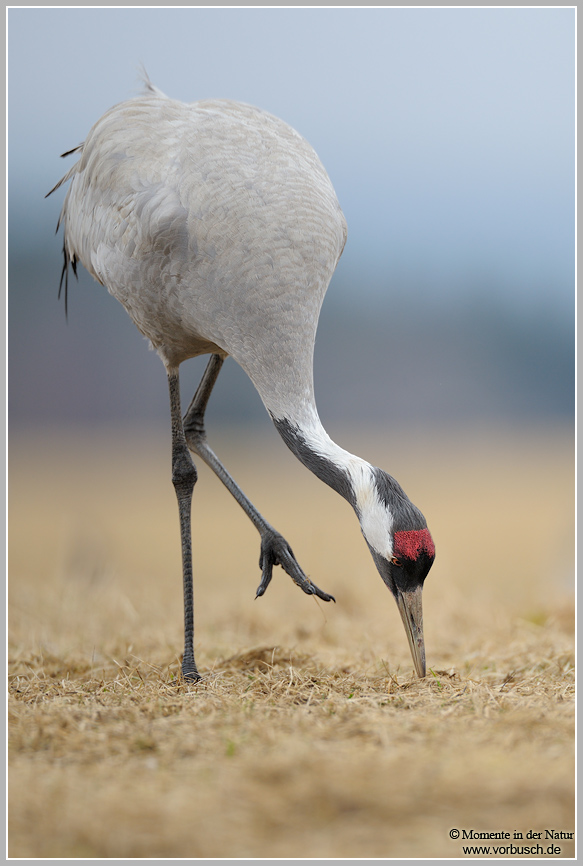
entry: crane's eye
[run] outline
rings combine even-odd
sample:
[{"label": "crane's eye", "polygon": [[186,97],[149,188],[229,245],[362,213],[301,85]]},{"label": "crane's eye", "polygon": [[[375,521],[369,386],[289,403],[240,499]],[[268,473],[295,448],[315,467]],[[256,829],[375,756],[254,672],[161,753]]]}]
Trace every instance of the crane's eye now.
[{"label": "crane's eye", "polygon": [[401,560],[397,557],[393,556],[390,561],[391,561],[392,564],[398,567],[400,567],[403,565],[402,564]]}]

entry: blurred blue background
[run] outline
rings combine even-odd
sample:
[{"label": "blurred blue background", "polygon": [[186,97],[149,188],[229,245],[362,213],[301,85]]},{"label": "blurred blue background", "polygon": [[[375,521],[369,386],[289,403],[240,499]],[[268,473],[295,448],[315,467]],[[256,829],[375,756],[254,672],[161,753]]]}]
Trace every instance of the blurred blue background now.
[{"label": "blurred blue background", "polygon": [[[316,350],[316,394],[323,421],[378,424],[496,422],[571,423],[574,401],[575,12],[567,8],[401,9],[15,9],[8,14],[9,158],[9,419],[12,427],[140,421],[168,426],[168,402],[164,368],[116,301],[81,269],[79,282],[70,285],[68,323],[57,297],[63,240],[54,233],[65,190],[43,198],[76,158],[59,159],[59,154],[77,145],[107,108],[140,92],[139,65],[143,64],[153,82],[170,96],[186,101],[224,96],[255,104],[285,119],[312,143],[328,171],[348,222],[348,242],[323,307]],[[215,421],[257,423],[265,412],[245,375],[232,362],[226,365],[208,411]],[[205,363],[199,358],[182,366],[184,398],[188,400]]]}]

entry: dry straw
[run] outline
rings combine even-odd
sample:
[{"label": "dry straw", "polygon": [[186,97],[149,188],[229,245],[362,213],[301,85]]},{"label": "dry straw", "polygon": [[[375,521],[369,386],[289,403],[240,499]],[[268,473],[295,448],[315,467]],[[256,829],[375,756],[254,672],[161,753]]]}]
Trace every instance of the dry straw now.
[{"label": "dry straw", "polygon": [[[402,479],[424,504],[437,542],[438,558],[426,586],[425,611],[429,674],[423,682],[415,678],[398,614],[368,559],[352,515],[297,467],[264,449],[265,474],[253,472],[256,443],[230,452],[229,466],[273,521],[291,540],[299,560],[339,602],[331,608],[308,599],[280,572],[263,600],[256,601],[258,543],[253,530],[204,470],[194,497],[198,659],[204,678],[197,686],[180,681],[181,599],[175,504],[159,442],[138,442],[138,472],[135,439],[118,440],[116,456],[107,440],[22,442],[12,453],[10,547],[9,854],[23,858],[220,857],[462,857],[464,841],[450,838],[450,829],[520,833],[545,830],[574,831],[574,695],[573,606],[568,585],[572,471],[568,437],[555,434],[528,440],[506,434],[473,442],[474,448],[425,447],[423,464],[397,444]],[[94,466],[83,503],[72,498],[76,458],[83,450]],[[391,469],[389,444],[363,443],[359,450]],[[573,840],[557,841],[563,856],[574,856]],[[37,490],[37,506],[31,510],[31,485]]]}]

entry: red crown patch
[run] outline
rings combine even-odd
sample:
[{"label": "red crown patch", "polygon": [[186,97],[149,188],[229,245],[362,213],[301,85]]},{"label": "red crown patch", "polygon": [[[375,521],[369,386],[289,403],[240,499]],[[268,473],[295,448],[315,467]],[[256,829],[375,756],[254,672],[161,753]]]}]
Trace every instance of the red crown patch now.
[{"label": "red crown patch", "polygon": [[421,552],[426,552],[430,557],[435,557],[435,546],[428,528],[419,530],[403,531],[394,532],[394,548],[393,552],[396,557],[402,556],[412,560],[416,560]]}]

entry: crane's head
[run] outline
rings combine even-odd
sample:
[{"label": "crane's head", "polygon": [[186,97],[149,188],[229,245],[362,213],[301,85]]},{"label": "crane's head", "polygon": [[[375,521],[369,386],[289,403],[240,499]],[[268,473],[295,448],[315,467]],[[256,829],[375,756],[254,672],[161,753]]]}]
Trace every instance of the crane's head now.
[{"label": "crane's head", "polygon": [[275,425],[287,445],[310,470],[347,500],[353,507],[359,519],[362,532],[381,576],[396,600],[405,628],[417,674],[423,678],[426,672],[421,595],[424,582],[435,558],[435,548],[424,517],[409,499],[396,480],[382,470],[338,447],[325,433],[314,408],[312,420],[301,427],[284,418],[279,419],[272,415]]},{"label": "crane's head", "polygon": [[394,478],[378,468],[374,468],[370,480],[357,491],[355,508],[359,518],[361,529],[382,579],[394,596],[404,624],[416,671],[420,678],[426,675],[425,650],[423,633],[422,592],[424,581],[434,561],[435,547],[424,517],[408,498]]}]

